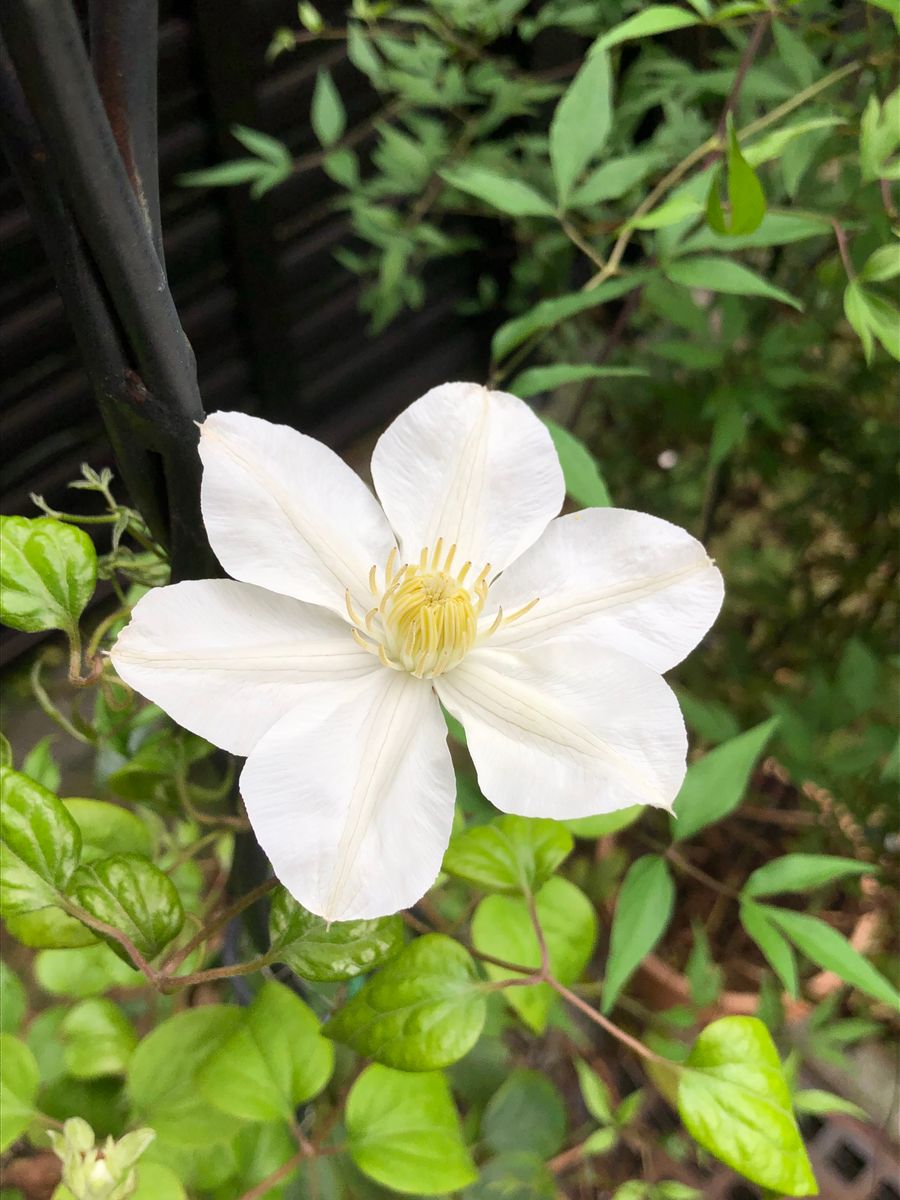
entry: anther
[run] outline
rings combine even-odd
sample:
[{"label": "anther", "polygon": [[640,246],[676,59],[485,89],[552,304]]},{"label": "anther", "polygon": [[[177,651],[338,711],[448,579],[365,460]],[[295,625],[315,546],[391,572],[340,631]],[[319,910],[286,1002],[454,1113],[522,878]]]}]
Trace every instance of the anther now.
[{"label": "anther", "polygon": [[348,614],[352,623],[357,626],[362,623],[360,618],[353,606],[349,586],[345,592],[345,602]]},{"label": "anther", "polygon": [[352,636],[359,646],[368,652],[374,654],[379,653],[374,644],[363,637],[355,627],[351,629]]},{"label": "anther", "polygon": [[514,622],[531,610],[539,601],[540,597],[536,597],[528,603],[505,618],[507,624]]},{"label": "anther", "polygon": [[494,621],[484,635],[486,637],[492,636],[497,630],[503,622],[503,611],[502,607],[499,607]]}]

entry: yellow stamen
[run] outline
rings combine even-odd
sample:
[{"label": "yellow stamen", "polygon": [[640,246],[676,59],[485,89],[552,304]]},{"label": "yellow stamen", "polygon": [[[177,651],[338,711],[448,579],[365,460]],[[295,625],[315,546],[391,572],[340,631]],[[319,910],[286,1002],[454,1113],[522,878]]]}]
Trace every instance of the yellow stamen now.
[{"label": "yellow stamen", "polygon": [[354,625],[358,625],[362,623],[360,618],[354,609],[349,586],[345,592],[345,602],[347,611],[351,621]]},{"label": "yellow stamen", "polygon": [[535,597],[528,603],[505,618],[505,623],[511,623],[517,620],[531,610],[539,601],[540,597]]}]

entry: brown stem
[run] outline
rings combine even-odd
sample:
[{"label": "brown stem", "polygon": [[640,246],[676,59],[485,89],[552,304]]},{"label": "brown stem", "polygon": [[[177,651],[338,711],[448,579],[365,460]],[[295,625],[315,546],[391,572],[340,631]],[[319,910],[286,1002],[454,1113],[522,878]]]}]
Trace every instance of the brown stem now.
[{"label": "brown stem", "polygon": [[167,992],[197,985],[256,973],[276,960],[277,954],[271,951],[265,954],[242,963],[200,971],[178,976],[159,976],[160,990]]},{"label": "brown stem", "polygon": [[574,225],[561,213],[558,218],[562,229],[569,241],[599,269],[603,270],[607,264],[603,258],[581,235]]},{"label": "brown stem", "polygon": [[290,1158],[268,1176],[241,1196],[239,1200],[260,1200],[280,1182],[298,1168],[305,1158],[310,1157],[305,1149],[301,1148]]},{"label": "brown stem", "polygon": [[669,1061],[656,1054],[640,1041],[627,1033],[572,991],[551,976],[547,981],[556,992],[590,1019],[641,1057],[651,1061],[662,1063],[669,1066],[674,1065]]},{"label": "brown stem", "polygon": [[733,83],[721,115],[717,130],[717,135],[720,140],[724,137],[727,127],[728,117],[735,109],[746,76],[759,50],[764,37],[770,26],[773,18],[771,12],[767,12],[760,19],[756,25],[744,51],[737,69]]},{"label": "brown stem", "polygon": [[97,932],[116,941],[131,958],[135,967],[142,972],[153,986],[159,988],[160,974],[151,966],[128,936],[119,929],[100,920],[70,900],[64,898],[63,905],[66,912]]},{"label": "brown stem", "polygon": [[849,280],[854,281],[856,274],[849,253],[848,241],[846,232],[840,222],[835,218],[831,218],[831,222],[833,227],[841,259],[846,273]]},{"label": "brown stem", "polygon": [[537,940],[540,954],[540,970],[542,975],[549,978],[551,971],[551,967],[548,949],[544,932],[537,911],[534,897],[530,890],[526,890],[525,897],[527,907]]},{"label": "brown stem", "polygon": [[546,1165],[550,1172],[554,1174],[559,1174],[563,1173],[580,1162],[583,1157],[583,1149],[581,1143],[560,1153],[548,1161]]},{"label": "brown stem", "polygon": [[236,916],[273,890],[278,884],[278,880],[273,877],[266,880],[225,908],[207,924],[187,943],[172,955],[163,966],[161,974],[165,977],[169,977],[193,951],[205,942],[216,932],[231,921]]},{"label": "brown stem", "polygon": [[721,895],[736,900],[740,899],[740,894],[736,891],[708,874],[693,864],[672,847],[665,850],[665,857],[684,873],[693,877]]}]

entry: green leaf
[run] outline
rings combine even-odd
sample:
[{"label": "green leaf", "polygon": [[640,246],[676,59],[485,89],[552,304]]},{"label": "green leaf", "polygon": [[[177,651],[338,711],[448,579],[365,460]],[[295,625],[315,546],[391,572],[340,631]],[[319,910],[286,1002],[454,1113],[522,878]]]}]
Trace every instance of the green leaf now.
[{"label": "green leaf", "polygon": [[584,208],[607,200],[620,198],[646,176],[655,164],[655,155],[645,153],[628,155],[608,160],[591,172],[583,183],[578,186],[572,194],[569,203],[569,208]]},{"label": "green leaf", "polygon": [[334,1047],[321,1035],[319,1020],[310,1008],[284,984],[266,980],[243,1015],[239,1028],[213,1052],[197,1073],[197,1088],[210,1105],[233,1116],[255,1121],[291,1120],[297,1105],[318,1095],[330,1079],[334,1065]]},{"label": "green leaf", "polygon": [[611,83],[608,56],[600,49],[587,58],[558,103],[551,121],[549,133],[549,153],[560,206],[565,208],[575,181],[590,161],[598,154],[605,144],[612,125],[612,104]]},{"label": "green leaf", "polygon": [[61,780],[61,773],[52,753],[53,735],[46,735],[37,742],[28,753],[23,761],[21,772],[51,792],[57,793]]},{"label": "green leaf", "polygon": [[178,1146],[201,1147],[209,1143],[227,1140],[240,1126],[240,1122],[210,1105],[199,1093],[196,1083],[197,1074],[205,1063],[242,1023],[243,1013],[235,1006],[205,1005],[184,1011],[163,1021],[140,1042],[132,1057],[127,1074],[126,1089],[137,1120],[154,1128],[161,1140]]},{"label": "green leaf", "polygon": [[685,780],[675,802],[675,813],[672,824],[672,838],[678,841],[688,839],[707,826],[725,817],[737,807],[742,798],[757,760],[777,727],[778,718],[772,718],[721,744],[689,767]]},{"label": "green leaf", "polygon": [[880,295],[854,281],[846,288],[844,302],[845,314],[863,342],[867,362],[871,360],[873,350],[872,337],[876,338],[892,357],[900,359],[900,311]]},{"label": "green leaf", "polygon": [[27,1010],[27,999],[25,989],[14,970],[4,961],[0,960],[0,1033],[14,1033],[20,1026]]},{"label": "green leaf", "polygon": [[893,1006],[898,1005],[898,992],[840,933],[818,917],[766,906],[765,911],[768,918],[778,926],[804,955],[824,969],[835,973],[844,981],[872,998]]},{"label": "green leaf", "polygon": [[609,281],[587,291],[578,292],[542,301],[525,313],[504,323],[494,334],[491,349],[493,360],[499,362],[531,336],[554,327],[562,321],[609,300],[616,299],[644,283],[648,277],[648,272],[635,272],[626,277]]},{"label": "green leaf", "polygon": [[822,69],[818,56],[812,53],[801,36],[780,20],[773,25],[772,30],[779,55],[792,74],[799,88],[804,89],[821,76]]},{"label": "green leaf", "polygon": [[900,275],[900,241],[894,241],[875,250],[868,258],[859,274],[859,278],[867,282],[885,282]]},{"label": "green leaf", "polygon": [[606,507],[611,505],[612,501],[595,459],[582,442],[566,429],[548,417],[542,419],[550,432],[563,472],[567,494],[584,507]]},{"label": "green leaf", "polygon": [[346,1105],[346,1122],[349,1152],[359,1169],[376,1182],[401,1193],[422,1196],[438,1195],[464,1187],[476,1179],[477,1173],[462,1137],[458,1115],[447,1083],[441,1073],[409,1075],[374,1063],[363,1071],[352,1087]]},{"label": "green leaf", "polygon": [[13,767],[13,758],[12,749],[9,740],[4,734],[0,733],[0,767]]},{"label": "green leaf", "polygon": [[698,216],[704,210],[699,200],[690,195],[674,195],[660,206],[641,216],[630,219],[627,223],[630,228],[648,231],[667,228],[684,221],[688,218]]},{"label": "green leaf", "polygon": [[186,1193],[184,1187],[178,1177],[170,1168],[152,1161],[141,1161],[135,1170],[137,1182],[135,1191],[130,1195],[129,1200],[186,1200]]},{"label": "green leaf", "polygon": [[603,1012],[610,1012],[622,989],[640,963],[659,941],[671,920],[674,903],[674,886],[665,860],[656,855],[646,855],[635,861],[629,869],[620,888],[613,920],[603,990]]},{"label": "green leaf", "polygon": [[312,101],[310,118],[313,130],[321,144],[326,148],[335,144],[342,136],[346,127],[346,112],[339,93],[327,68],[322,67],[318,70]]},{"label": "green leaf", "polygon": [[680,259],[670,263],[664,268],[664,272],[671,281],[687,287],[705,289],[726,294],[764,297],[780,301],[802,311],[804,306],[797,298],[769,282],[738,262],[710,255]]},{"label": "green leaf", "polygon": [[844,292],[843,304],[845,316],[862,343],[866,362],[870,364],[874,354],[874,340],[869,321],[868,307],[865,303],[865,290],[857,281],[850,281]]},{"label": "green leaf", "polygon": [[[590,959],[597,939],[597,921],[593,906],[584,893],[568,880],[555,875],[536,894],[535,903],[547,946],[554,977],[566,986],[577,981]],[[481,901],[474,915],[471,928],[473,944],[481,952],[527,968],[537,969],[541,963],[539,947],[525,900],[494,894]],[[556,996],[548,984],[541,984],[504,989],[503,998],[532,1030],[539,1034],[544,1032]],[[523,977],[519,974],[486,962],[485,970],[492,980]]]},{"label": "green leaf", "polygon": [[573,837],[558,822],[547,819],[535,819],[505,814],[489,824],[471,828],[453,838],[444,857],[443,870],[485,890],[506,892],[534,891],[544,883],[573,849]]},{"label": "green leaf", "polygon": [[[49,906],[33,911],[8,914],[4,919],[9,933],[24,945],[34,949],[75,948],[95,945],[99,937],[85,925],[56,906]],[[5,857],[0,851],[0,870],[5,870]]]},{"label": "green leaf", "polygon": [[50,994],[82,998],[118,988],[141,987],[147,982],[139,971],[128,966],[105,943],[97,943],[81,948],[42,949],[36,956],[34,970],[37,983]]},{"label": "green leaf", "polygon": [[372,978],[324,1026],[325,1035],[352,1047],[358,1053],[404,1071],[431,1071],[457,1061],[470,1050],[480,1036],[486,1016],[486,998],[471,956],[457,941],[438,933],[417,938]]},{"label": "green leaf", "polygon": [[566,1114],[563,1102],[558,1090],[548,1078],[538,1071],[520,1068],[513,1071],[491,1098],[485,1109],[481,1121],[481,1137],[493,1153],[519,1150],[524,1146],[544,1160],[551,1157],[562,1147],[566,1130]]},{"label": "green leaf", "polygon": [[610,813],[564,821],[563,825],[579,838],[592,839],[610,835],[628,827],[638,820],[645,810],[645,806],[634,805]]},{"label": "green leaf", "polygon": [[16,629],[28,632],[59,629],[72,633],[95,588],[97,573],[97,559],[93,544],[87,534],[75,527],[51,518],[30,518],[2,515],[0,519],[0,621]]},{"label": "green leaf", "polygon": [[75,797],[62,799],[62,803],[79,827],[81,838],[81,863],[88,863],[119,853],[150,856],[153,848],[153,840],[148,825],[132,812],[119,805],[87,798]]},{"label": "green leaf", "polygon": [[795,999],[799,996],[799,981],[795,955],[790,945],[769,919],[767,907],[746,900],[740,904],[740,920],[746,932],[758,946],[790,996]]},{"label": "green leaf", "polygon": [[793,1101],[795,1109],[800,1112],[821,1115],[835,1112],[845,1114],[861,1120],[868,1120],[868,1114],[857,1105],[843,1098],[825,1090],[817,1089],[804,1089],[794,1093]]},{"label": "green leaf", "polygon": [[617,45],[625,41],[654,35],[699,24],[701,19],[697,14],[688,12],[677,5],[663,4],[647,6],[640,12],[620,23],[599,37],[592,48],[592,52]]},{"label": "green leaf", "polygon": [[747,235],[759,227],[766,213],[766,201],[763,189],[753,169],[743,157],[739,141],[729,113],[726,165],[727,193],[729,204],[729,216],[726,220],[719,194],[721,185],[721,169],[714,176],[708,196],[706,213],[708,225],[718,233],[733,236]]},{"label": "green leaf", "polygon": [[231,128],[231,135],[246,149],[272,166],[282,169],[290,170],[292,166],[292,159],[290,153],[283,142],[260,131],[235,123]]},{"label": "green leaf", "polygon": [[65,1069],[73,1077],[87,1079],[124,1074],[138,1041],[133,1026],[117,1004],[108,999],[92,998],[75,1005],[67,1012],[60,1025],[60,1033],[64,1046]]},{"label": "green leaf", "polygon": [[[127,935],[141,954],[148,959],[154,958],[178,935],[184,923],[184,911],[178,892],[167,876],[149,860],[130,854],[116,855],[81,866],[71,880],[70,890],[75,901],[96,919],[114,927]],[[126,952],[113,938],[107,938],[108,945],[125,961],[131,962]]]},{"label": "green leaf", "polygon": [[848,876],[857,876],[876,870],[873,864],[835,856],[813,854],[793,853],[774,859],[753,871],[742,889],[744,895],[756,897],[785,892],[807,891]]},{"label": "green leaf", "polygon": [[27,1130],[35,1115],[35,1102],[40,1080],[38,1065],[30,1049],[22,1042],[8,1033],[1,1033],[0,1038],[0,1153],[4,1152],[10,1145]]},{"label": "green leaf", "polygon": [[371,971],[400,952],[404,944],[404,930],[402,918],[398,915],[366,920],[329,923],[304,909],[285,889],[281,888],[274,894],[269,917],[269,931],[273,950],[300,978],[318,981],[335,981],[353,978]]},{"label": "green leaf", "polygon": [[611,1151],[619,1139],[619,1133],[616,1127],[607,1126],[597,1129],[582,1143],[581,1152],[584,1157],[605,1155]]},{"label": "green leaf", "polygon": [[441,178],[452,186],[483,201],[506,214],[519,217],[535,216],[542,217],[551,217],[556,214],[552,204],[527,184],[505,174],[471,163],[463,163],[453,168],[446,168],[440,171]]},{"label": "green leaf", "polygon": [[792,1196],[814,1195],[818,1188],[793,1114],[790,1093],[774,1043],[763,1022],[751,1017],[725,1017],[710,1024],[700,1033],[679,1075],[677,1107],[687,1130],[703,1148],[758,1185]]},{"label": "green leaf", "polygon": [[554,1176],[538,1155],[528,1151],[512,1151],[497,1156],[485,1164],[476,1183],[462,1193],[463,1200],[557,1200],[559,1194],[557,1190]]},{"label": "green leaf", "polygon": [[580,1058],[575,1058],[575,1065],[581,1094],[586,1108],[593,1118],[601,1123],[610,1123],[614,1120],[609,1090],[606,1084],[588,1064]]},{"label": "green leaf", "polygon": [[176,179],[180,187],[198,188],[235,186],[250,182],[255,182],[266,178],[271,169],[265,162],[257,158],[245,158],[226,162],[210,167],[180,174]]},{"label": "green leaf", "polygon": [[3,766],[0,770],[0,838],[2,842],[2,876],[0,880],[0,906],[4,914],[28,912],[54,903],[67,884],[79,861],[81,838],[76,823],[56,796],[27,776]]},{"label": "green leaf", "polygon": [[529,368],[517,375],[508,388],[514,394],[524,399],[544,391],[551,391],[567,383],[602,378],[639,378],[648,377],[649,373],[646,369],[630,367],[606,367],[589,364],[555,364]]}]

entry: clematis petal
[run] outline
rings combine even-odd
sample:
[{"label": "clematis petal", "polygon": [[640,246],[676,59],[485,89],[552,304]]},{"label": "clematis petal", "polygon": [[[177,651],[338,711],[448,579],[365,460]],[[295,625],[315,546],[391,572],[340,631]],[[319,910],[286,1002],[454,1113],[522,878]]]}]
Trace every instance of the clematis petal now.
[{"label": "clematis petal", "polygon": [[442,703],[463,724],[482,792],[500,810],[525,816],[567,819],[607,812],[640,803],[670,808],[684,777],[687,742],[684,725],[675,696],[658,673],[626,655],[585,639],[559,640],[535,649],[514,650],[476,649],[455,669],[434,681]]},{"label": "clematis petal", "polygon": [[368,575],[371,565],[384,562],[395,543],[386,519],[370,490],[335,453],[319,442],[292,429],[238,413],[214,413],[202,424],[199,450],[203,464],[201,500],[204,522],[214,551],[225,570],[234,577],[306,601],[327,606],[345,615],[345,593],[348,586],[358,600],[369,596]]},{"label": "clematis petal", "polygon": [[122,631],[110,655],[118,674],[141,694],[160,705],[177,723],[235,754],[248,754],[260,737],[294,705],[304,690],[324,682],[353,679],[384,669],[352,639],[346,624],[328,610],[234,580],[188,581],[149,591],[135,606],[130,624]]},{"label": "clematis petal", "polygon": [[372,472],[377,493],[401,542],[403,557],[415,560],[423,547],[434,547],[439,536],[446,547],[457,544],[456,564],[471,560],[477,571],[487,563],[499,571],[532,544],[563,504],[564,484],[559,461],[548,431],[525,403],[510,394],[491,391],[477,384],[449,383],[432,389],[399,415],[379,439],[372,458]]},{"label": "clematis petal", "polygon": [[722,576],[699,542],[680,527],[650,515],[621,509],[589,509],[553,520],[537,543],[503,573],[490,590],[487,621],[500,605],[508,616],[539,596],[534,607],[512,622],[502,625],[490,639],[494,647],[526,647],[556,636],[598,637],[661,672],[669,669],[684,658],[708,631],[721,607],[723,592]]},{"label": "clematis petal", "polygon": [[418,901],[436,879],[451,830],[455,797],[455,782],[443,717],[430,683],[383,667],[370,679],[307,697],[259,741],[241,775],[241,790],[254,831],[278,878],[303,906],[329,920],[365,919],[393,913]]}]

